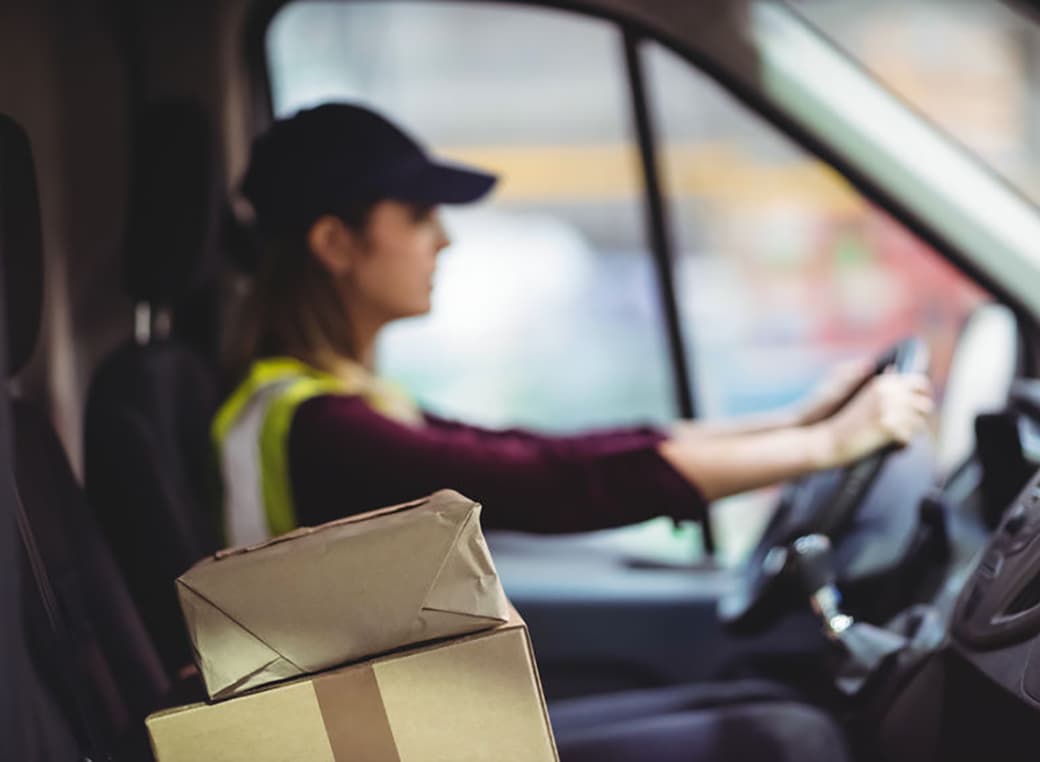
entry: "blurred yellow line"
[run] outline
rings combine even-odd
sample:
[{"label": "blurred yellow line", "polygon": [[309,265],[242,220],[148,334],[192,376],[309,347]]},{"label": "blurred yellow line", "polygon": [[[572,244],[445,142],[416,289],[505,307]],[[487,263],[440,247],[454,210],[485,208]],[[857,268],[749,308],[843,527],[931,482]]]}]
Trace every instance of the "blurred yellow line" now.
[{"label": "blurred yellow line", "polygon": [[[664,147],[660,154],[661,170],[668,190],[674,197],[729,204],[804,203],[840,212],[862,208],[863,201],[842,177],[820,162],[810,159],[770,162],[758,160],[735,143],[679,144]],[[495,195],[501,200],[521,202],[558,201],[616,201],[636,197],[641,187],[638,154],[634,146],[620,143],[600,144],[446,147],[439,152],[452,159],[488,168],[503,176]]]}]

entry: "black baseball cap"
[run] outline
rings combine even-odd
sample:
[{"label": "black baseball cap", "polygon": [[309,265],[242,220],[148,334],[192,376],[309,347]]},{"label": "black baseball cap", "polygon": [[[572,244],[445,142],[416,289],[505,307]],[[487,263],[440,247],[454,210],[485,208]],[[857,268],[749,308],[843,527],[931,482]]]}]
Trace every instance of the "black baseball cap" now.
[{"label": "black baseball cap", "polygon": [[323,214],[334,214],[350,205],[390,199],[429,205],[470,203],[486,195],[497,181],[497,176],[480,170],[432,159],[415,140],[378,113],[353,103],[327,103],[276,122],[253,142],[249,167],[242,184],[242,193],[253,207],[259,230],[279,231],[304,229]]}]

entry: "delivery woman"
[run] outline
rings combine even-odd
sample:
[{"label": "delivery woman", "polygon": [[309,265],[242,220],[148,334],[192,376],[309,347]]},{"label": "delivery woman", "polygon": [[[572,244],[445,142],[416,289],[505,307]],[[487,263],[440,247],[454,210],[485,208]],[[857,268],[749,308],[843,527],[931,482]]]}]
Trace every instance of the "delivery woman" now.
[{"label": "delivery woman", "polygon": [[663,515],[695,519],[710,500],[851,462],[891,442],[907,442],[924,427],[932,405],[927,378],[884,374],[866,384],[850,403],[836,410],[871,369],[865,364],[841,369],[817,396],[794,412],[723,423],[681,422],[669,430],[635,427],[553,437],[520,430],[495,431],[446,420],[419,408],[408,395],[380,378],[373,367],[374,348],[380,331],[388,322],[428,312],[437,254],[450,243],[438,215],[438,205],[477,201],[491,190],[496,178],[486,172],[437,162],[401,130],[371,110],[335,102],[278,122],[256,141],[241,191],[253,208],[262,254],[253,290],[232,350],[238,387],[223,406],[213,426],[223,477],[223,522],[227,542],[241,544],[368,509],[405,501],[448,486],[484,504],[484,526],[541,532],[562,532],[612,527]]},{"label": "delivery woman", "polygon": [[[482,171],[437,162],[396,126],[366,108],[329,103],[277,123],[256,141],[241,191],[252,206],[262,251],[258,275],[233,348],[237,388],[220,410],[213,427],[223,474],[223,521],[228,543],[241,544],[364,510],[410,500],[447,486],[482,503],[484,526],[543,532],[562,532],[612,527],[664,515],[695,519],[710,500],[850,462],[892,442],[907,442],[924,427],[932,403],[926,378],[885,374],[870,381],[846,404],[841,404],[868,377],[867,365],[842,369],[823,391],[795,412],[719,424],[683,422],[666,431],[641,426],[556,437],[518,430],[491,430],[441,419],[377,375],[372,357],[379,332],[391,321],[428,312],[437,254],[450,243],[438,216],[438,205],[474,202],[490,191],[496,178]],[[724,686],[724,699],[710,709],[705,685],[609,696],[553,708],[562,760],[581,760],[845,760],[842,737],[830,719],[808,707],[754,690],[756,701],[733,701],[735,687]]]}]

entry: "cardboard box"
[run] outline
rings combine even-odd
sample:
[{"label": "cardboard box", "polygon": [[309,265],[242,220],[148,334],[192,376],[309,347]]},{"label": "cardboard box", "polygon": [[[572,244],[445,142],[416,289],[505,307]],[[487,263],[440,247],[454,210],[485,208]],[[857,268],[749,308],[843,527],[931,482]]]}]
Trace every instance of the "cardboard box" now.
[{"label": "cardboard box", "polygon": [[509,607],[479,526],[480,505],[447,489],[419,501],[346,518],[314,528],[304,528],[254,546],[223,551],[193,567],[177,580],[177,589],[197,662],[210,698],[227,698],[266,684],[302,676],[412,644],[491,628],[508,621]]},{"label": "cardboard box", "polygon": [[490,762],[557,762],[558,758],[526,628],[518,618],[496,629],[383,657],[213,704],[197,704],[154,714],[145,720],[158,762]]}]

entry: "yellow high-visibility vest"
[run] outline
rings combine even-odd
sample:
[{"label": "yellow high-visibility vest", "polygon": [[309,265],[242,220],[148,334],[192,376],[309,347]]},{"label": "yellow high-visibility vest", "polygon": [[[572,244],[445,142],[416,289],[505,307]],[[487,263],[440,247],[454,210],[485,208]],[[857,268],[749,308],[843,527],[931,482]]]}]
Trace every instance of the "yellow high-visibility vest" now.
[{"label": "yellow high-visibility vest", "polygon": [[288,440],[293,416],[299,405],[316,396],[331,394],[362,397],[378,412],[400,421],[416,423],[421,421],[421,413],[411,398],[397,387],[375,376],[357,363],[343,362],[342,371],[334,375],[317,369],[291,357],[272,357],[255,361],[246,377],[218,411],[210,430],[218,457],[222,482],[222,526],[225,542],[230,545],[251,544],[293,530],[297,525],[289,472]]}]

